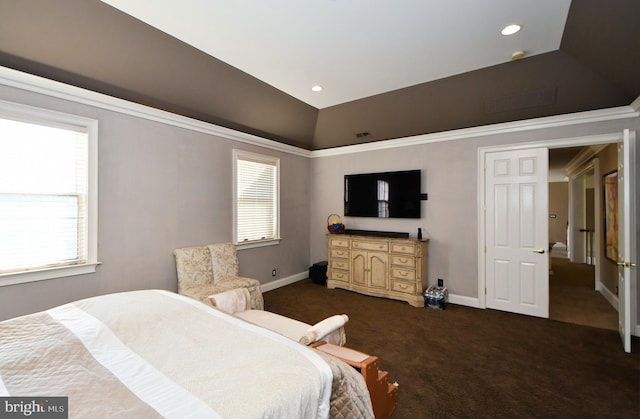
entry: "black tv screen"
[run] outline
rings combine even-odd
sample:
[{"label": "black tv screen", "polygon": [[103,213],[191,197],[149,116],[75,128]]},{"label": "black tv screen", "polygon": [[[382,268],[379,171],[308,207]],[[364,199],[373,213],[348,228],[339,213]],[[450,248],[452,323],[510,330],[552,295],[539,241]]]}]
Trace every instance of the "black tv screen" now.
[{"label": "black tv screen", "polygon": [[421,170],[415,170],[390,172],[344,175],[344,215],[356,217],[401,218],[421,218]]}]

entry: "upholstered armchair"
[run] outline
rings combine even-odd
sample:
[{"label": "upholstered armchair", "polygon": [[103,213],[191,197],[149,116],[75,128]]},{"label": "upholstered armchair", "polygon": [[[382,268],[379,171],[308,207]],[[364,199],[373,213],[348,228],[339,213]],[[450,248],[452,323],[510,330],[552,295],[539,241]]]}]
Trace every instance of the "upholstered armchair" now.
[{"label": "upholstered armchair", "polygon": [[210,305],[208,296],[237,288],[246,288],[249,292],[251,309],[264,310],[264,303],[259,281],[255,279],[242,277],[239,276],[239,265],[235,245],[231,243],[220,243],[216,244],[176,249],[174,253],[178,278],[178,293]]}]

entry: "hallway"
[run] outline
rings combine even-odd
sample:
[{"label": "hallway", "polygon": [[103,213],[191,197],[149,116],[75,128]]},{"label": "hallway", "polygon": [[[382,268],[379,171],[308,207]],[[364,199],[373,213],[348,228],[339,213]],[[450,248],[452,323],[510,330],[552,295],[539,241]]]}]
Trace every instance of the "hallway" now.
[{"label": "hallway", "polygon": [[618,318],[618,313],[601,294],[594,289],[594,266],[586,264],[572,263],[566,258],[558,257],[552,252],[551,264],[553,272],[549,277],[549,319],[606,329],[617,330]]}]

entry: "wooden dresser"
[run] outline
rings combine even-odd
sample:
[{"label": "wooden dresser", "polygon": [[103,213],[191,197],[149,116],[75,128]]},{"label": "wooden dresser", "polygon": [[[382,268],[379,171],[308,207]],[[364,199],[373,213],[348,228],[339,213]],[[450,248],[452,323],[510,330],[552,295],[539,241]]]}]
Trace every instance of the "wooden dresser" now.
[{"label": "wooden dresser", "polygon": [[427,250],[428,240],[421,240],[406,238],[393,238],[336,234],[328,234],[328,260],[327,287],[331,289],[336,288],[341,288],[373,296],[383,297],[405,301],[415,307],[424,307],[424,300],[423,293],[427,286]]}]

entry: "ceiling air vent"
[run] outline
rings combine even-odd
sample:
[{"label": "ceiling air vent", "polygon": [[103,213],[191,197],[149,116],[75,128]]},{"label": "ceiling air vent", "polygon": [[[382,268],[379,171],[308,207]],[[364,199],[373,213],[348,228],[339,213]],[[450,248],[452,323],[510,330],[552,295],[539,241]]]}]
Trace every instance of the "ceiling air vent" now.
[{"label": "ceiling air vent", "polygon": [[357,138],[365,138],[370,136],[370,133],[367,131],[363,132],[360,132],[355,134]]},{"label": "ceiling air vent", "polygon": [[484,104],[484,112],[487,114],[517,110],[541,106],[551,105],[556,103],[556,87],[552,87],[550,88],[544,88],[513,95],[496,98],[485,99]]}]

